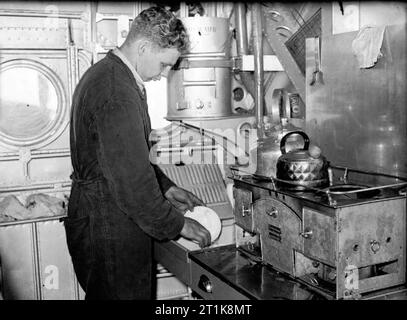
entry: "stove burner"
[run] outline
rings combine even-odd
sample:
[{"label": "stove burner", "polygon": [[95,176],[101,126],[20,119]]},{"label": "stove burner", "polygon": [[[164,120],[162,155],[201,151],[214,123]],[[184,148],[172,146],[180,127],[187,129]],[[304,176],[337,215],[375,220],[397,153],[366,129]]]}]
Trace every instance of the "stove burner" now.
[{"label": "stove burner", "polygon": [[[337,184],[339,185],[334,185],[324,189],[324,191],[328,191],[332,195],[345,195],[351,198],[358,199],[367,199],[376,197],[380,195],[382,191],[378,189],[372,190],[363,191],[363,189],[368,189],[369,187],[370,186],[351,184]],[[357,192],[350,192],[352,191],[359,191]]]}]

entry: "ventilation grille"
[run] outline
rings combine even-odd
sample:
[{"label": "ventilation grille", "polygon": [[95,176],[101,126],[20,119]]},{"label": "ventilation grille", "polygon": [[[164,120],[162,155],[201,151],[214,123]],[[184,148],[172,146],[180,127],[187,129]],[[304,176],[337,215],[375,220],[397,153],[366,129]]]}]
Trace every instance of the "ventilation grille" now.
[{"label": "ventilation grille", "polygon": [[281,242],[281,228],[278,227],[271,224],[268,225],[269,236],[270,238],[279,242]]},{"label": "ventilation grille", "polygon": [[224,181],[218,165],[214,164],[193,164],[189,165],[184,165],[180,166],[172,165],[164,165],[160,166],[164,173],[175,183],[179,186],[193,193],[207,204],[219,204],[228,202]]}]

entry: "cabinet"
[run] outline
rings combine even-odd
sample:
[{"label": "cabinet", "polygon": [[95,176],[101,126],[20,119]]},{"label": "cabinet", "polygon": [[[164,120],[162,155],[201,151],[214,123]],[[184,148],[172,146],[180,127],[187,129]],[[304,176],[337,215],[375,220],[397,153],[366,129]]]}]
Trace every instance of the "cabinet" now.
[{"label": "cabinet", "polygon": [[2,279],[2,292],[4,300],[68,300],[83,299],[84,295],[76,279],[66,242],[64,227],[60,217],[33,220],[0,224],[0,252]]}]

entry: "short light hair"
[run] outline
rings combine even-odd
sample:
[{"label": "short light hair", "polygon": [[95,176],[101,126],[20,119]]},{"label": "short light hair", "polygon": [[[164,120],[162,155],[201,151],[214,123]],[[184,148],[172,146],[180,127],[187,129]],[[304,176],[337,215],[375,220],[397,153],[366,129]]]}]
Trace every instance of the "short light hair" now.
[{"label": "short light hair", "polygon": [[161,7],[155,6],[142,11],[133,21],[128,36],[126,40],[131,41],[141,38],[145,38],[161,48],[175,48],[182,52],[187,50],[189,45],[189,39],[185,28],[181,20],[177,18],[173,13]]}]

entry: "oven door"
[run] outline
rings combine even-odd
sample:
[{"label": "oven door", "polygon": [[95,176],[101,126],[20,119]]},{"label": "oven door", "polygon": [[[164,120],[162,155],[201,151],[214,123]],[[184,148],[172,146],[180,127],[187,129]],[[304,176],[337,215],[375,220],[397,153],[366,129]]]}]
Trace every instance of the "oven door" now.
[{"label": "oven door", "polygon": [[303,209],[303,229],[301,233],[304,245],[304,254],[309,257],[325,263],[331,266],[335,266],[336,254],[336,225],[334,216],[305,207]]},{"label": "oven door", "polygon": [[254,204],[254,226],[256,233],[260,234],[262,257],[264,261],[279,270],[294,275],[294,263],[295,259],[294,254],[295,250],[302,251],[302,241],[300,236],[301,228],[301,220],[299,215],[293,210],[281,201],[271,198],[258,199]]}]

